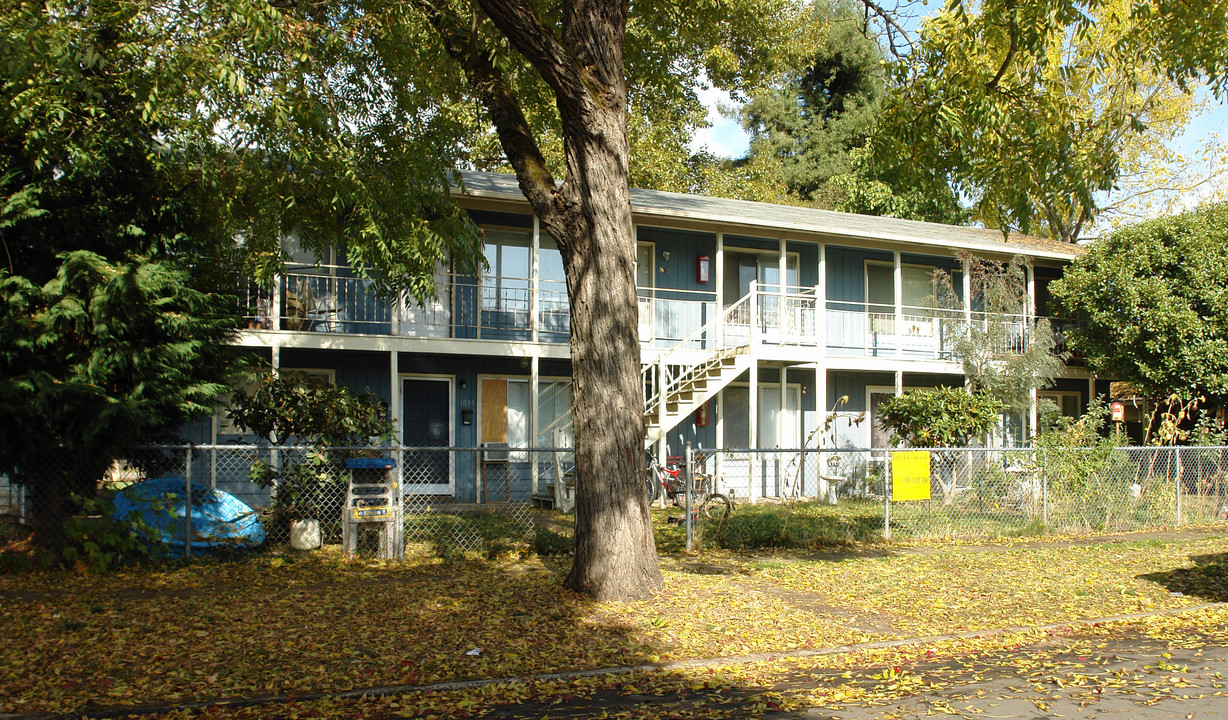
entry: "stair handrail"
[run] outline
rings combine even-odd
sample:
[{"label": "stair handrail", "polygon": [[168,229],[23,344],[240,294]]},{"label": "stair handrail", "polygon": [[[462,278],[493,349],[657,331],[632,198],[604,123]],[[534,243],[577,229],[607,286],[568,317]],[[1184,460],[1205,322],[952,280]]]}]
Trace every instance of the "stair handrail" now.
[{"label": "stair handrail", "polygon": [[[689,365],[688,372],[680,373],[674,378],[659,378],[655,390],[645,401],[645,415],[649,414],[661,404],[663,398],[668,397],[671,390],[675,389],[692,377],[695,368],[707,365],[721,357],[721,351],[744,344],[726,345],[727,336],[723,329],[731,324],[730,319],[740,313],[743,304],[749,308],[756,291],[752,288],[749,293],[724,310],[715,318],[657,357],[653,363],[645,364],[641,371],[641,387],[649,387],[649,372],[655,368],[665,369],[670,365]],[[697,363],[670,362],[670,358],[676,354],[681,355],[691,343],[701,340],[706,333],[711,333],[714,337],[710,356]]]}]

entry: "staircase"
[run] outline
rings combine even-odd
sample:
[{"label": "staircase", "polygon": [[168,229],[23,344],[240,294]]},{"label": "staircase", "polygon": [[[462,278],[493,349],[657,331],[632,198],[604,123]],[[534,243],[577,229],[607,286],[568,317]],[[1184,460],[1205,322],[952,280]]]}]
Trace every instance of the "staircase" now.
[{"label": "staircase", "polygon": [[[714,320],[650,361],[643,363],[641,379],[645,400],[644,418],[646,431],[644,447],[649,449],[751,366],[750,338],[753,321],[753,292],[722,312],[719,323]],[[531,496],[534,505],[567,507],[571,501],[571,484],[574,473],[574,459],[569,452],[555,452],[550,478],[545,478],[545,493]],[[572,427],[572,414],[566,413],[538,432],[537,443],[539,447],[563,447]],[[556,484],[556,478],[563,478],[563,485]]]},{"label": "staircase", "polygon": [[752,361],[749,350],[751,293],[723,312],[719,322],[714,321],[704,326],[650,363],[645,364],[642,371],[642,382],[645,389],[645,449],[650,448],[697,409],[750,367]]}]

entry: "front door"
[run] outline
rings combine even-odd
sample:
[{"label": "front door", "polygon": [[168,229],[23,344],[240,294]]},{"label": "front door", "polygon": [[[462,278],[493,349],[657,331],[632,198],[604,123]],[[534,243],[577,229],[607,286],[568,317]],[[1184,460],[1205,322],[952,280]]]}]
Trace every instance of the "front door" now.
[{"label": "front door", "polygon": [[450,452],[431,450],[427,448],[449,448],[452,444],[451,378],[404,378],[402,391],[403,405],[402,418],[403,444],[410,448],[423,448],[417,451],[406,451],[403,473],[407,494],[452,495],[452,460]]}]

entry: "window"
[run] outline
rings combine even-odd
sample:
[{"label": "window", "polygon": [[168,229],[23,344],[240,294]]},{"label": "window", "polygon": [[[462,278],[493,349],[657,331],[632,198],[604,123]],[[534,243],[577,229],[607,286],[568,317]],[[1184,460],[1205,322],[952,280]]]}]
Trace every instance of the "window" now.
[{"label": "window", "polygon": [[[726,250],[724,264],[724,303],[727,308],[749,293],[750,281],[756,281],[763,292],[778,292],[780,280],[779,253],[763,252],[765,253],[741,252]],[[786,258],[786,289],[798,287],[798,257],[796,253],[787,253]]]},{"label": "window", "polygon": [[[522,448],[539,445],[543,442],[549,445],[553,444],[553,438],[544,438],[540,441],[533,439],[530,424],[531,385],[527,379],[483,378],[481,382],[481,443],[506,443],[509,448]],[[572,399],[571,383],[566,381],[540,381],[539,386],[537,427],[542,431],[549,428],[570,412]],[[575,442],[570,427],[566,427],[562,439],[564,446]],[[521,454],[511,459],[523,460],[525,456]]]},{"label": "window", "polygon": [[531,236],[523,232],[486,229],[484,235],[484,254],[490,269],[482,277],[482,310],[492,315],[485,321],[497,327],[528,327],[529,296],[531,277]]},{"label": "window", "polygon": [[1081,416],[1082,412],[1082,397],[1080,393],[1074,392],[1061,392],[1049,391],[1037,393],[1038,400],[1047,400],[1052,402],[1056,407],[1058,412],[1062,417],[1073,418],[1077,418]]},{"label": "window", "polygon": [[[760,385],[758,395],[757,429],[758,441],[755,446],[759,448],[796,448],[800,443],[799,422],[800,386],[790,384],[787,390],[785,416],[785,437],[779,439],[780,392],[779,385]],[[749,440],[749,386],[731,386],[723,390],[724,446],[731,448],[751,448]]]},{"label": "window", "polygon": [[[933,277],[934,268],[922,266],[901,265],[902,293],[902,304],[907,314],[919,314],[917,310],[927,307],[935,293]],[[871,305],[870,312],[894,312],[895,300],[894,275],[894,265],[876,262],[866,262],[866,293],[867,303]]]}]

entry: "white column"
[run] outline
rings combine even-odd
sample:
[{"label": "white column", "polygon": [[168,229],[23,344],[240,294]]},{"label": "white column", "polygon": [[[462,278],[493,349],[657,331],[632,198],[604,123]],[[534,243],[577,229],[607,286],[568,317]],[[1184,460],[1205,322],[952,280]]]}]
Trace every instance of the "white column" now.
[{"label": "white column", "polygon": [[903,394],[903,370],[896,370],[894,376],[894,393],[897,397]]},{"label": "white column", "polygon": [[531,340],[536,343],[539,338],[540,265],[539,261],[540,247],[540,221],[535,214],[533,218],[531,248],[531,283],[530,318]]},{"label": "white column", "polygon": [[[819,244],[818,282],[816,292],[816,322],[817,344],[820,356],[825,358],[827,351],[826,323],[827,319],[827,294],[826,271],[826,244]],[[822,410],[826,400],[825,396],[820,396],[819,409]]]},{"label": "white column", "polygon": [[[753,357],[749,369],[749,380],[748,405],[749,409],[748,428],[748,448],[752,450],[759,447],[758,438],[757,412],[758,402],[758,359]],[[755,479],[758,475],[759,457],[752,452],[748,455],[748,493],[749,499],[752,504],[756,501]]]},{"label": "white column", "polygon": [[971,288],[970,265],[966,258],[962,263],[963,307],[966,325],[970,328],[971,324]]},{"label": "white column", "polygon": [[901,254],[899,250],[893,252],[894,266],[894,271],[893,275],[895,316],[893,325],[896,341],[896,355],[902,355],[903,320],[903,303],[902,280]]},{"label": "white column", "polygon": [[[723,232],[718,231],[716,235],[715,266],[713,273],[715,277],[715,288],[716,300],[715,304],[716,314],[716,339],[717,347],[722,347],[724,340],[724,291]],[[718,447],[722,446],[718,442]]]},{"label": "white column", "polygon": [[787,281],[787,242],[783,236],[779,241],[779,249],[778,266],[779,278],[777,318],[777,332],[783,334],[786,328],[785,316],[786,310],[786,297],[788,292]]},{"label": "white column", "polygon": [[1089,377],[1088,381],[1089,389],[1088,400],[1089,406],[1091,401],[1095,398],[1096,394],[1096,377],[1094,374]]},{"label": "white column", "polygon": [[1036,291],[1035,274],[1033,265],[1029,262],[1025,267],[1027,288],[1027,293],[1025,311],[1025,319],[1029,322],[1033,321],[1036,316]]},{"label": "white column", "polygon": [[[528,444],[530,448],[539,447],[543,445],[539,437],[539,415],[538,411],[540,374],[539,369],[540,358],[535,352],[530,359],[529,426],[530,432]],[[544,459],[538,453],[530,453],[531,493],[535,495],[540,494],[539,483],[539,469],[540,461]],[[548,442],[544,445],[553,446],[553,442]],[[536,259],[533,264],[536,266]]]},{"label": "white column", "polygon": [[778,447],[785,448],[785,439],[786,435],[785,430],[787,426],[786,420],[787,402],[787,367],[783,362],[780,367],[780,387],[779,410],[777,428]]},{"label": "white column", "polygon": [[1038,397],[1037,390],[1034,386],[1030,391],[1029,422],[1029,442],[1033,442],[1039,432],[1038,421],[1038,407],[1037,409]]},{"label": "white column", "polygon": [[271,284],[272,288],[270,302],[270,323],[271,327],[266,329],[279,330],[282,328],[281,319],[282,319],[281,284],[283,278],[280,274],[276,274],[272,277]]}]

